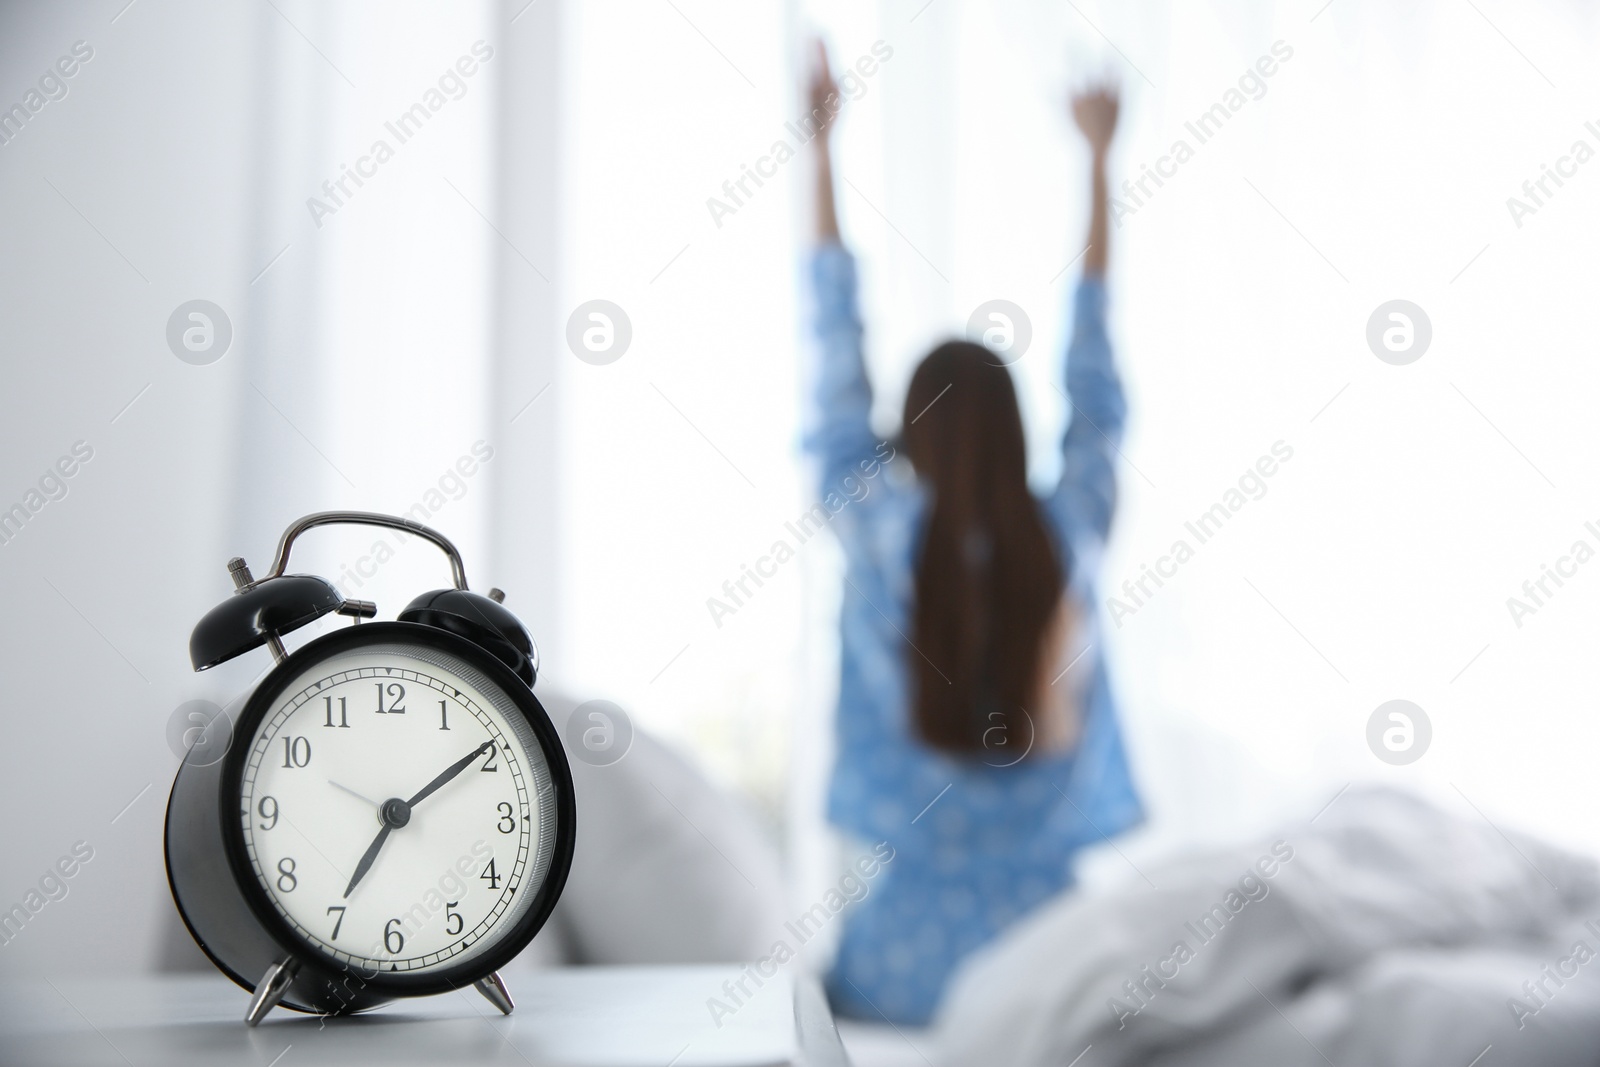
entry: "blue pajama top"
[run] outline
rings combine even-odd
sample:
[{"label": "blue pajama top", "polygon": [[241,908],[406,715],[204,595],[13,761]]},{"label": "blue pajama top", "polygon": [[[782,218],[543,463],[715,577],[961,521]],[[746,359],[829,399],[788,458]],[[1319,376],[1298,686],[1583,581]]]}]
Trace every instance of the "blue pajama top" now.
[{"label": "blue pajama top", "polygon": [[[846,911],[839,954],[827,983],[836,1012],[915,1024],[929,1022],[954,966],[1026,912],[1072,884],[1071,857],[1076,850],[1134,826],[1144,818],[1130,775],[1091,608],[1080,615],[1088,651],[1070,672],[1092,672],[1079,681],[1081,721],[1076,744],[1064,753],[1032,756],[1006,767],[1030,740],[968,756],[936,750],[920,738],[909,720],[911,607],[926,499],[921,487],[877,466],[887,451],[869,427],[871,392],[865,370],[854,258],[836,243],[815,250],[810,266],[818,357],[814,370],[814,409],[807,420],[805,447],[819,461],[822,491],[850,498],[830,522],[842,545],[847,565],[841,612],[841,674],[836,723],[837,753],[827,798],[829,821],[864,842],[888,841],[896,855],[869,883],[869,894]],[[1070,578],[1069,591],[1083,605],[1093,605],[1092,580],[1108,532],[1116,497],[1114,458],[1127,410],[1105,330],[1105,287],[1100,277],[1085,276],[1075,290],[1074,326],[1066,361],[1066,388],[1074,411],[1062,441],[1061,481],[1041,505]]]}]

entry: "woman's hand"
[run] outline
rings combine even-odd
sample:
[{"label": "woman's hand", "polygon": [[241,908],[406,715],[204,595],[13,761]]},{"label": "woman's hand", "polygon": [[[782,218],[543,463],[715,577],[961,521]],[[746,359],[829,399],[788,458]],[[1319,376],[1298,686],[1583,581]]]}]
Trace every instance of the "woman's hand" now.
[{"label": "woman's hand", "polygon": [[1099,86],[1074,95],[1071,100],[1071,109],[1074,120],[1088,142],[1096,158],[1103,160],[1115,131],[1119,110],[1119,98],[1113,86]]},{"label": "woman's hand", "polygon": [[826,45],[818,38],[814,43],[813,59],[807,83],[807,96],[811,121],[815,123],[822,142],[819,147],[826,147],[826,135],[830,132],[841,103],[838,87],[831,73]]}]

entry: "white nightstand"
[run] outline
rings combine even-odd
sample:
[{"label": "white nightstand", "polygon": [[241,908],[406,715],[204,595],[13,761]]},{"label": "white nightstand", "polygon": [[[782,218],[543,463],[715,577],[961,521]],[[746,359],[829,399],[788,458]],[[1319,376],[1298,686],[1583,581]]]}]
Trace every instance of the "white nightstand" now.
[{"label": "white nightstand", "polygon": [[249,1064],[264,1067],[356,1067],[363,1064],[569,1067],[849,1067],[821,989],[808,977],[779,974],[732,1013],[715,1020],[707,1002],[714,997],[728,1003],[722,984],[743,972],[730,966],[684,967],[566,968],[529,972],[507,980],[518,1006],[512,1016],[502,1016],[472,990],[392,1004],[364,1016],[325,1020],[277,1009],[256,1029],[241,1022],[249,994],[219,975],[43,980],[0,987],[0,1061],[8,1067],[53,1065],[126,1067]]}]

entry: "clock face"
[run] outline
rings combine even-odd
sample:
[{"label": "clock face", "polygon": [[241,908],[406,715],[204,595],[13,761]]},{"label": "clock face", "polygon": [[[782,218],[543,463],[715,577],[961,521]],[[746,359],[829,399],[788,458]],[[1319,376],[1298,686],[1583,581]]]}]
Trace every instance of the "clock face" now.
[{"label": "clock face", "polygon": [[341,966],[398,981],[453,969],[502,944],[534,905],[556,852],[556,794],[548,759],[524,713],[503,689],[470,663],[439,646],[390,640],[339,650],[301,669],[273,696],[256,727],[241,770],[237,812],[247,866],[272,907],[300,940]]}]

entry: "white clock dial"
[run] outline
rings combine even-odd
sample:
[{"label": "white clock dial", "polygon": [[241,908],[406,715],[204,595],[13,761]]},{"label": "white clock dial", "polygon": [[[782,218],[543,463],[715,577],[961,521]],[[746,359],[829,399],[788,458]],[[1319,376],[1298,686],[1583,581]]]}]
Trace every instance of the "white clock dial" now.
[{"label": "white clock dial", "polygon": [[329,957],[366,973],[417,974],[450,968],[488,950],[512,930],[530,907],[549,868],[554,841],[554,797],[549,766],[526,718],[500,689],[465,661],[431,648],[389,642],[333,656],[303,670],[281,691],[254,734],[242,778],[239,812],[249,864],[273,906],[299,936]]}]

